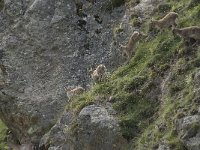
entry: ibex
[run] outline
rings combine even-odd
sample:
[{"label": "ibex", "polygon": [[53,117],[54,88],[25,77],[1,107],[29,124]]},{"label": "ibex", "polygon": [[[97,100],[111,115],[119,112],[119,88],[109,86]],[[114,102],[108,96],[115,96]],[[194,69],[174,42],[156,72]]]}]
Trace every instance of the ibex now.
[{"label": "ibex", "polygon": [[74,96],[75,96],[79,95],[85,92],[85,89],[82,87],[79,86],[73,89],[66,89],[67,95],[70,101]]},{"label": "ibex", "polygon": [[180,28],[182,29],[175,28],[172,30],[173,34],[175,34],[179,35],[179,36],[184,38],[186,40],[190,40],[191,38],[196,40],[200,40],[200,27],[196,26],[189,26],[191,27]]},{"label": "ibex", "polygon": [[162,33],[164,30],[164,28],[169,28],[167,27],[172,26],[172,28],[175,28],[177,24],[176,23],[176,19],[178,18],[178,14],[174,12],[169,12],[166,16],[159,20],[152,20],[152,24],[155,28],[156,26]]},{"label": "ibex", "polygon": [[120,44],[120,50],[123,52],[121,53],[126,55],[129,60],[133,54],[134,54],[136,50],[135,51],[136,47],[136,44],[139,40],[141,37],[141,36],[145,36],[144,35],[142,32],[134,31],[130,38],[129,39],[129,40],[126,46]]},{"label": "ibex", "polygon": [[101,64],[98,66],[97,67],[94,71],[90,70],[91,77],[95,83],[98,83],[102,81],[105,76],[106,70],[106,69],[105,65]]}]

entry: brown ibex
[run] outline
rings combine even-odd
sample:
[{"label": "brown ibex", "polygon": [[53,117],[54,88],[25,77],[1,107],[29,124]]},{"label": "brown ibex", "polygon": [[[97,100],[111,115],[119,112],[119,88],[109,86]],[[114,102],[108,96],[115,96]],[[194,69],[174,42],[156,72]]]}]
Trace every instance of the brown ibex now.
[{"label": "brown ibex", "polygon": [[90,70],[91,77],[95,83],[98,83],[102,81],[105,76],[106,70],[106,69],[105,65],[101,64],[98,66],[97,67],[94,71]]},{"label": "brown ibex", "polygon": [[135,52],[137,42],[140,40],[141,36],[144,36],[144,33],[136,31],[134,31],[130,38],[129,39],[129,40],[126,46],[120,44],[120,50],[123,52],[121,53],[126,55],[129,60],[131,57]]},{"label": "brown ibex", "polygon": [[156,26],[162,33],[164,30],[164,28],[169,28],[167,27],[172,26],[172,28],[175,28],[177,24],[176,23],[176,19],[178,18],[178,14],[174,12],[169,12],[168,14],[161,19],[159,20],[152,20],[152,24],[155,28]]},{"label": "brown ibex", "polygon": [[178,35],[186,40],[190,40],[191,38],[196,40],[200,40],[200,27],[196,26],[189,26],[191,27],[179,28],[181,29],[175,28],[172,30],[173,34],[177,34]]},{"label": "brown ibex", "polygon": [[74,96],[75,96],[79,95],[85,92],[85,89],[82,87],[79,86],[73,89],[66,89],[67,95],[70,101]]}]

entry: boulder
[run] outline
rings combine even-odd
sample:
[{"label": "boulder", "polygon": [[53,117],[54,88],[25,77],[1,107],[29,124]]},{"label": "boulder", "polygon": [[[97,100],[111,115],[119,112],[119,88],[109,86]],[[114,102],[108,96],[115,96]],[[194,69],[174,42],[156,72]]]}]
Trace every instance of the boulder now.
[{"label": "boulder", "polygon": [[183,143],[186,147],[189,150],[199,150],[200,148],[200,116],[198,115],[194,115],[192,116],[187,116],[183,118],[177,120],[176,124],[176,128],[178,132],[178,134]]},{"label": "boulder", "polygon": [[[60,121],[41,139],[40,147],[44,147],[49,150],[56,146],[58,149],[73,150],[123,150],[127,146],[127,142],[122,136],[120,130],[119,123],[116,119],[110,112],[107,108],[95,104],[93,105],[87,106],[81,110],[81,112],[76,116],[78,117],[69,119],[69,113],[64,113]],[[70,115],[73,116],[75,115]]]}]

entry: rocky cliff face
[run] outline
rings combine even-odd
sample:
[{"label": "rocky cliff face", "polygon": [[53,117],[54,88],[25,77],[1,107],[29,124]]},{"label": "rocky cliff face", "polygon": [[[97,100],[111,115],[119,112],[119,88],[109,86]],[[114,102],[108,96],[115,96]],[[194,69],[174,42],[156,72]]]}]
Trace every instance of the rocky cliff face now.
[{"label": "rocky cliff face", "polygon": [[117,47],[113,42],[113,27],[117,24],[124,14],[124,8],[122,7],[112,11],[110,2],[103,0],[99,1],[94,4],[87,1],[82,1],[83,6],[82,10],[84,15],[77,14],[77,8],[74,0],[29,0],[13,1],[5,0],[3,9],[0,14],[1,24],[0,28],[1,32],[0,38],[1,38],[0,48],[1,60],[1,72],[0,117],[6,124],[16,137],[17,141],[22,144],[30,141],[38,146],[41,137],[53,126],[62,112],[67,102],[65,87],[81,85],[88,88],[90,81],[88,74],[88,70],[103,62],[107,66],[108,70],[112,70],[120,64],[120,59],[116,62],[115,58],[120,58]]},{"label": "rocky cliff face", "polygon": [[[73,87],[79,85],[89,89],[91,82],[87,71],[101,63],[105,64],[109,72],[115,69],[122,64],[124,60],[119,51],[119,43],[125,44],[133,30],[139,30],[130,25],[130,18],[137,16],[141,24],[147,19],[154,9],[163,0],[141,0],[136,6],[129,9],[124,5],[116,8],[113,1],[102,0],[98,0],[94,3],[86,0],[75,1],[71,0],[4,0],[4,6],[0,14],[0,77],[0,117],[12,132],[14,142],[22,145],[31,142],[38,149],[89,150],[122,150],[127,146],[127,142],[122,135],[119,121],[116,117],[117,112],[113,110],[112,106],[110,102],[89,105],[85,107],[77,114],[72,111],[64,111],[65,107],[68,103],[65,87]],[[199,112],[177,119],[176,128],[178,135],[188,149],[199,150],[199,134],[194,134],[199,132]],[[161,150],[167,148],[171,148],[166,143],[161,143],[157,148]],[[123,33],[114,31],[119,26],[123,26]],[[199,76],[197,72],[194,78],[198,81]],[[197,82],[194,89],[199,90]],[[163,93],[169,88],[166,86]]]},{"label": "rocky cliff face", "polygon": [[[84,17],[77,14],[77,8],[74,0],[29,0],[13,1],[5,0],[3,9],[0,14],[1,18],[0,36],[1,40],[0,47],[1,52],[2,80],[0,98],[0,114],[1,118],[12,131],[21,144],[25,143],[28,141],[38,144],[42,135],[53,126],[62,112],[67,102],[65,87],[82,85],[81,86],[89,88],[90,82],[88,71],[90,68],[94,68],[97,64],[103,63],[107,66],[108,70],[112,70],[113,68],[118,66],[120,61],[115,61],[115,57],[119,57],[119,53],[113,44],[112,37],[112,28],[123,15],[123,8],[119,8],[116,12],[111,13],[106,10],[109,3],[103,0],[93,4],[87,1],[83,1],[83,9]],[[95,17],[100,20],[99,22]]]}]

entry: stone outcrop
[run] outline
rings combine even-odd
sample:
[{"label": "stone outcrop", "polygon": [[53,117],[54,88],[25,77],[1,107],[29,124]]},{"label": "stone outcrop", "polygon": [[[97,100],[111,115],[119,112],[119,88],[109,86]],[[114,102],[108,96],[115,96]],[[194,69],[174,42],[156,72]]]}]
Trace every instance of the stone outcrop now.
[{"label": "stone outcrop", "polygon": [[[176,124],[176,128],[178,132],[178,134],[183,143],[187,148],[189,150],[199,150],[200,148],[200,111],[196,111],[198,112],[193,112],[193,115],[188,115],[185,117],[177,120]],[[199,99],[200,93],[199,88],[200,90],[200,71],[198,70],[197,70],[194,76],[195,92],[195,100],[198,105],[199,103]]]},{"label": "stone outcrop", "polygon": [[[65,141],[63,147],[73,146],[77,150],[83,147],[86,149],[120,149],[124,142],[120,134],[120,129],[117,121],[113,116],[108,113],[106,109],[98,106],[88,106],[82,110],[76,119],[78,127],[76,136],[61,131],[67,129],[63,126],[60,127],[54,126],[60,116],[63,112],[64,108],[67,103],[67,96],[65,91],[65,87],[79,85],[88,88],[90,85],[90,79],[88,73],[88,69],[96,67],[99,64],[105,64],[108,70],[111,71],[123,62],[118,51],[118,43],[124,41],[135,28],[125,26],[123,37],[113,40],[113,28],[122,21],[126,22],[128,18],[124,16],[125,10],[124,6],[113,9],[109,1],[105,0],[99,0],[93,4],[85,0],[80,0],[83,4],[82,15],[77,14],[77,8],[74,0],[4,0],[4,7],[0,13],[0,89],[0,117],[6,124],[16,138],[18,143],[23,144],[30,142],[37,146],[41,143],[47,143],[40,141],[44,134],[48,132],[49,136],[53,135],[55,145],[50,145],[52,150],[54,146],[61,144],[60,141],[56,140],[56,136],[61,137],[61,141]],[[60,121],[66,124],[73,122],[74,115],[67,111]],[[89,133],[91,136],[89,140],[85,141]],[[77,140],[74,144],[69,144],[72,140]],[[89,120],[85,119],[90,116]],[[66,135],[71,137],[65,137]]]},{"label": "stone outcrop", "polygon": [[[0,30],[1,31],[0,38],[1,70],[0,117],[6,124],[16,137],[21,144],[28,142],[38,144],[41,138],[56,122],[58,118],[62,113],[67,102],[67,96],[65,91],[65,87],[72,86],[76,86],[80,85],[88,88],[90,81],[88,73],[88,69],[92,68],[101,63],[105,64],[110,71],[118,66],[120,61],[114,61],[115,58],[119,56],[116,46],[112,47],[112,28],[123,15],[123,8],[119,8],[113,13],[106,11],[108,3],[106,0],[101,0],[94,4],[84,0],[83,10],[86,16],[84,17],[76,15],[76,6],[74,0],[27,0],[15,1],[5,0],[4,8],[0,14],[1,23]],[[95,20],[95,16],[102,20],[101,22]]]},{"label": "stone outcrop", "polygon": [[200,115],[195,115],[191,116],[188,116],[177,120],[177,125],[176,127],[180,137],[182,140],[185,146],[190,150],[196,150],[200,149]]},{"label": "stone outcrop", "polygon": [[41,148],[49,149],[82,150],[122,150],[126,146],[127,142],[122,136],[120,132],[120,128],[117,120],[114,118],[112,108],[106,108],[103,106],[95,105],[91,105],[82,109],[80,113],[78,114],[77,118],[72,118],[73,114],[68,112],[64,113],[60,120],[42,139],[40,145]]}]

